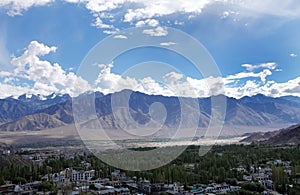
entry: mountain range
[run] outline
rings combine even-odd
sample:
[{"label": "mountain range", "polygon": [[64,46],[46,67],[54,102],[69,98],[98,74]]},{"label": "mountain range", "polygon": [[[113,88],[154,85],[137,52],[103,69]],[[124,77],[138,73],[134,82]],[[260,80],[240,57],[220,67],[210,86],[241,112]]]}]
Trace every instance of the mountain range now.
[{"label": "mountain range", "polygon": [[[182,125],[187,129],[195,123],[192,122],[197,121],[199,127],[207,127],[211,119],[211,110],[212,98],[199,98],[195,99],[189,98],[183,98],[195,102],[199,105],[199,109],[188,105],[183,117],[180,105],[180,98],[176,97],[169,97],[153,95],[149,95],[138,92],[124,90],[113,94],[105,95],[99,92],[91,93],[84,93],[73,99],[78,100],[83,99],[89,96],[95,97],[95,108],[98,120],[102,128],[107,129],[138,128],[138,125],[152,124],[154,126],[162,122],[162,126],[168,129],[174,128]],[[67,94],[60,95],[52,94],[48,96],[28,95],[25,94],[16,98],[11,97],[0,100],[0,131],[32,131],[48,129],[65,126],[74,123],[72,104],[72,98]],[[246,127],[257,126],[265,127],[278,125],[282,126],[300,123],[300,97],[289,96],[277,98],[268,97],[263,95],[258,95],[250,97],[245,97],[238,99],[222,96],[227,102],[226,116],[224,121],[225,125],[234,126],[242,126]],[[158,116],[153,120],[151,117],[151,106],[154,102],[164,106],[165,116]],[[88,119],[83,125],[92,128],[96,118],[89,119],[89,114],[83,105],[80,114]],[[125,97],[130,97],[128,102],[129,108],[118,107],[118,109],[112,110],[112,98],[118,102],[128,101]],[[187,120],[182,124],[181,116]],[[91,104],[87,101],[86,104]],[[84,104],[86,102],[80,101]]]},{"label": "mountain range", "polygon": [[242,142],[258,144],[277,145],[299,145],[300,143],[300,123],[296,125],[290,126],[290,127],[271,132],[260,132],[252,133],[246,138],[240,141]]}]

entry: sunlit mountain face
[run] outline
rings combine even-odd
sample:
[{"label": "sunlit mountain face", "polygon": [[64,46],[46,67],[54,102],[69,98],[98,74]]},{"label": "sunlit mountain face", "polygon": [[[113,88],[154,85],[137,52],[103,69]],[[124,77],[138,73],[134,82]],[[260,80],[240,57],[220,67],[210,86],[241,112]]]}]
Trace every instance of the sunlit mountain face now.
[{"label": "sunlit mountain face", "polygon": [[[157,128],[169,130],[181,128],[186,129],[206,129],[211,123],[212,115],[214,111],[213,102],[215,97],[209,98],[197,98],[171,97],[145,94],[128,90],[125,90],[111,94],[105,95],[98,93],[85,93],[73,98],[68,95],[59,95],[53,94],[47,97],[22,95],[15,99],[11,97],[0,100],[1,111],[0,116],[1,123],[0,128],[1,131],[30,131],[50,129],[59,127],[63,127],[74,124],[74,113],[72,103],[81,103],[80,108],[80,114],[84,119],[82,125],[93,129],[95,126],[95,118],[91,118],[88,108],[93,104],[97,118],[101,125],[101,129],[114,130],[153,128]],[[278,98],[268,97],[260,94],[252,97],[245,97],[241,99],[237,99],[224,96],[225,104],[224,127],[239,127],[241,130],[232,130],[227,134],[238,135],[246,133],[242,130],[247,128],[249,132],[253,132],[258,131],[260,127],[278,128],[298,123],[300,119],[299,111],[300,107],[300,98],[290,96]],[[159,112],[156,109],[155,115],[151,114],[151,109],[154,104],[160,104],[165,108]],[[130,97],[127,107],[115,106],[116,102],[125,102],[129,93]],[[91,95],[95,100],[91,102],[86,101]]]}]

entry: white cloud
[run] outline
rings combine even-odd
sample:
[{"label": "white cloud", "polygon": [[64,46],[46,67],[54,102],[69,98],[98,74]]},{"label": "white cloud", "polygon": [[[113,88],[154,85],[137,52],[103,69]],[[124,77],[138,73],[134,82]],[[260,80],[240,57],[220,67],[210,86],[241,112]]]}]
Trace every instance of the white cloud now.
[{"label": "white cloud", "polygon": [[152,78],[148,77],[141,79],[137,79],[129,77],[123,77],[120,75],[111,72],[112,64],[104,65],[102,64],[98,66],[101,70],[99,74],[98,78],[95,83],[97,84],[97,90],[99,90],[105,94],[111,93],[125,89],[129,89],[142,92],[148,94],[170,96],[197,97],[206,97],[212,95],[224,94],[224,87],[223,82],[221,78],[215,78],[211,77],[206,79],[199,80],[190,78],[184,78],[184,75],[179,73],[171,72],[163,76],[163,82],[158,82]]},{"label": "white cloud", "polygon": [[235,0],[231,2],[231,3],[239,9],[241,14],[253,17],[256,17],[262,15],[271,15],[285,17],[295,17],[300,15],[300,6],[297,0],[288,0],[284,1],[278,0],[266,0],[262,1],[242,0]]},{"label": "white cloud", "polygon": [[[234,12],[233,9],[239,10],[239,13],[247,16],[256,17],[260,15],[272,15],[288,17],[294,17],[300,15],[300,6],[297,0],[285,0],[284,2],[280,0],[267,0],[263,1],[241,0],[188,0],[190,1],[182,0],[157,0],[154,2],[146,0],[100,0],[102,1],[94,0],[65,0],[66,2],[75,3],[84,3],[86,6],[86,8],[95,13],[105,12],[106,13],[122,7],[127,8],[130,4],[130,9],[127,9],[124,14],[124,21],[129,22],[138,21],[155,17],[170,15],[176,13],[184,13],[193,16],[196,14],[200,14],[207,6],[212,4],[217,3],[223,7],[227,11],[222,11],[223,15],[227,17]],[[10,0],[11,3],[14,0]]]},{"label": "white cloud", "polygon": [[157,27],[159,25],[159,21],[155,19],[148,19],[146,20],[142,20],[137,22],[135,26],[138,27],[150,26],[151,27]]},{"label": "white cloud", "polygon": [[122,5],[127,1],[123,0],[100,0],[102,1],[96,0],[86,0],[83,2],[86,2],[86,8],[94,12],[103,12],[113,10],[120,7]]},{"label": "white cloud", "polygon": [[182,21],[175,20],[174,24],[177,25],[184,25],[184,22]]},{"label": "white cloud", "polygon": [[[142,92],[148,94],[170,96],[195,97],[208,97],[214,95],[224,94],[230,97],[240,98],[244,96],[252,96],[261,93],[268,96],[279,97],[279,96],[290,95],[300,96],[300,77],[283,83],[277,83],[273,81],[268,81],[266,77],[272,74],[271,69],[265,69],[258,73],[250,72],[242,72],[224,77],[210,77],[202,79],[197,79],[185,76],[179,73],[173,72],[168,73],[161,78],[163,82],[159,82],[150,77],[139,79],[131,77],[124,77],[118,74],[112,73],[113,64],[99,64],[100,72],[96,81],[96,89],[106,94],[111,93],[125,89],[129,89]],[[57,47],[50,47],[40,43],[32,41],[22,56],[12,58],[12,63],[15,67],[13,74],[5,71],[0,72],[0,76],[3,80],[0,86],[1,97],[6,97],[11,95],[16,96],[24,93],[37,94],[37,93],[45,95],[54,92],[77,94],[91,89],[87,82],[74,74],[73,72],[67,73],[57,64],[51,64],[50,62],[41,60],[40,57],[55,51]],[[15,85],[16,82],[20,83],[19,78],[31,81],[27,84],[21,85]],[[236,85],[241,79],[246,80]]]},{"label": "white cloud", "polygon": [[167,46],[176,45],[178,43],[172,42],[163,42],[159,44],[162,46]]},{"label": "white cloud", "polygon": [[256,82],[251,80],[247,80],[245,84],[240,86],[232,87],[230,87],[226,86],[225,93],[227,96],[236,98],[240,98],[246,96],[251,96],[255,95],[259,93],[261,93],[260,88],[261,85]]},{"label": "white cloud", "polygon": [[139,85],[136,79],[128,77],[124,78],[121,75],[115,74],[111,72],[111,68],[113,67],[113,64],[110,64],[106,65],[102,64],[98,66],[101,70],[99,74],[97,79],[96,79],[95,83],[98,87],[97,89],[101,91],[102,93],[106,94],[118,91],[125,89],[137,90],[137,89]]},{"label": "white cloud", "polygon": [[160,0],[153,2],[145,0],[131,0],[130,2],[138,4],[137,8],[133,9],[128,9],[127,12],[124,17],[124,21],[127,22],[137,21],[151,18],[164,16],[176,13],[201,13],[203,8],[209,4],[215,2],[215,0],[201,0],[203,1],[196,0],[192,0],[188,1],[184,0],[179,0],[175,1],[169,0]]},{"label": "white cloud", "polygon": [[6,71],[0,71],[0,78],[4,77],[8,77],[14,75],[10,72]]},{"label": "white cloud", "polygon": [[4,83],[0,83],[0,98],[4,98],[12,96],[17,97],[21,95],[21,94],[28,93],[31,89],[29,87],[17,86],[9,84]]},{"label": "white cloud", "polygon": [[[39,59],[44,56],[52,52],[54,52],[58,49],[55,47],[50,47],[36,41],[32,41],[21,56],[17,57],[12,57],[11,62],[13,69],[12,73],[6,72],[1,72],[0,76],[5,80],[7,77],[14,78],[19,78],[24,80],[28,82],[28,85],[20,90],[20,86],[15,85],[11,84],[11,86],[5,85],[4,87],[11,90],[15,87],[15,89],[20,91],[15,92],[12,94],[20,93],[18,94],[24,93],[24,89],[28,93],[38,93],[43,95],[47,95],[54,92],[67,93],[71,95],[76,95],[80,93],[84,92],[90,89],[89,83],[81,78],[77,76],[72,72],[67,73],[60,65],[56,63],[52,64],[48,61]],[[27,87],[31,85],[33,87]]]},{"label": "white cloud", "polygon": [[[273,71],[281,71],[276,68],[275,63],[265,63],[258,65],[242,66],[250,70],[254,70],[258,68],[269,68],[257,73],[249,72],[244,72],[238,73],[234,75],[230,75],[224,78],[223,79],[225,84],[226,90],[226,95],[231,97],[240,98],[244,96],[252,96],[258,94],[263,94],[267,96],[277,97],[291,95],[300,97],[300,77],[282,83],[278,83],[274,81],[267,81],[267,77],[271,75]],[[238,81],[242,78],[247,78],[246,82],[243,84],[240,83],[236,85],[231,84]],[[250,79],[252,78],[260,78],[261,82]]]},{"label": "white cloud", "polygon": [[15,80],[15,78],[13,77],[5,77],[5,80],[4,78],[3,83],[5,83],[6,84],[11,82]]},{"label": "white cloud", "polygon": [[[159,82],[150,77],[139,79],[128,77],[124,77],[111,71],[113,64],[99,64],[100,72],[98,77],[95,83],[97,87],[96,89],[106,94],[111,93],[125,89],[129,89],[149,94],[171,96],[196,97],[207,97],[213,95],[224,94],[231,97],[240,98],[244,96],[251,96],[260,93],[270,96],[277,97],[287,95],[291,95],[300,96],[300,77],[288,81],[283,83],[277,83],[273,81],[268,81],[268,76],[272,75],[272,71],[276,71],[276,63],[270,62],[268,63],[254,64],[243,64],[242,66],[248,70],[248,72],[241,72],[221,78],[210,77],[202,79],[197,79],[185,76],[179,73],[171,72],[162,77],[163,82]],[[66,72],[59,64],[40,59],[44,56],[56,51],[56,47],[51,47],[33,40],[25,50],[23,54],[17,57],[12,57],[11,62],[13,68],[13,72],[5,71],[0,71],[0,77],[2,81],[0,84],[0,97],[15,96],[25,93],[47,95],[54,92],[75,95],[91,89],[87,82],[72,72]],[[250,72],[250,71],[262,69],[260,72]]]},{"label": "white cloud", "polygon": [[152,27],[157,27],[159,24],[158,20],[152,19],[148,19],[148,21],[147,19],[145,23]]},{"label": "white cloud", "polygon": [[153,78],[149,77],[147,77],[145,78],[140,80],[140,87],[139,87],[141,92],[148,94],[159,95],[172,96],[173,94],[170,90],[163,87],[160,83],[156,82]]},{"label": "white cloud", "polygon": [[184,90],[186,91],[185,94],[189,94],[193,96],[186,96],[189,97],[208,97],[210,96],[224,94],[225,85],[222,78],[220,77],[209,77],[202,79],[196,79],[189,77],[188,76],[186,80],[188,84],[187,84],[180,90]]},{"label": "white cloud", "polygon": [[297,54],[292,53],[291,52],[290,57],[295,58],[297,57]]},{"label": "white cloud", "polygon": [[[62,0],[69,3],[83,4],[87,10],[91,12],[95,18],[92,25],[100,29],[104,29],[102,33],[109,34],[116,34],[120,30],[117,28],[122,28],[124,22],[140,27],[142,26],[159,27],[159,20],[163,17],[171,16],[168,20],[172,20],[174,14],[187,15],[189,20],[200,14],[210,6],[216,5],[218,9],[209,9],[209,11],[217,15],[221,15],[221,19],[225,19],[231,15],[234,15],[233,21],[241,21],[241,18],[251,18],[255,19],[267,15],[278,16],[288,18],[300,17],[300,5],[297,0],[285,0],[284,2],[280,0],[266,0],[262,1],[242,0],[161,0],[157,0],[154,2],[147,0]],[[0,0],[0,8],[6,9],[8,14],[12,16],[16,15],[20,15],[31,7],[40,6],[51,5],[52,2],[61,2],[57,0]],[[184,21],[173,20],[168,23],[169,26],[172,22],[176,25],[183,25]]]},{"label": "white cloud", "polygon": [[230,12],[226,11],[224,11],[221,17],[221,19],[226,19],[230,14]]},{"label": "white cloud", "polygon": [[1,0],[0,3],[0,8],[3,7],[7,9],[7,14],[11,16],[20,15],[22,15],[22,11],[23,12],[27,10],[31,7],[39,6],[43,6],[55,1],[55,0],[18,0]]},{"label": "white cloud", "polygon": [[300,77],[297,77],[297,78],[290,80],[284,83],[276,83],[274,82],[270,83],[270,84],[266,90],[268,92],[267,95],[269,95],[277,97],[290,95],[299,96],[300,98]]},{"label": "white cloud", "polygon": [[[185,76],[179,73],[173,72],[168,73],[162,77],[162,82],[159,82],[150,77],[139,79],[127,77],[110,72],[114,64],[102,64],[98,66],[101,70],[96,82],[99,90],[106,94],[111,93],[125,89],[129,89],[142,92],[148,94],[170,96],[195,97],[206,97],[223,94],[230,97],[239,98],[246,96],[252,96],[260,93],[269,96],[277,97],[287,95],[291,95],[300,96],[300,77],[284,83],[277,83],[273,81],[268,81],[267,77],[272,74],[272,69],[265,69],[258,73],[250,72],[242,72],[224,77],[210,77],[202,79],[197,79]],[[245,80],[236,85],[241,79],[245,79]],[[266,68],[266,65],[262,66]],[[258,77],[261,80],[257,80]]]},{"label": "white cloud", "polygon": [[[72,3],[80,3],[85,4],[85,7],[93,13],[101,13],[101,18],[111,18],[117,8],[118,10],[118,14],[122,13],[125,22],[130,22],[148,19],[152,19],[155,17],[159,17],[179,13],[187,14],[191,16],[194,16],[201,13],[208,5],[217,4],[223,7],[222,12],[222,17],[228,17],[231,12],[239,11],[240,15],[253,17],[255,18],[261,15],[272,15],[286,17],[296,17],[300,15],[300,6],[297,0],[266,0],[262,1],[242,0],[187,0],[157,0],[154,2],[146,0],[68,0],[64,0],[65,2]],[[9,15],[20,15],[31,7],[36,6],[43,6],[58,0],[2,0],[0,3],[0,7],[4,7],[7,11]],[[130,9],[126,8],[130,7]]]},{"label": "white cloud", "polygon": [[146,21],[140,20],[142,21],[138,21],[135,26],[138,27],[142,27],[146,25],[145,22]]},{"label": "white cloud", "polygon": [[156,37],[161,36],[167,36],[168,34],[168,32],[166,28],[162,27],[159,26],[159,27],[152,29],[147,29],[143,30],[143,33],[151,36],[158,36]]},{"label": "white cloud", "polygon": [[177,82],[183,78],[185,76],[179,73],[173,72],[169,72],[171,73],[166,74],[163,78],[164,81],[168,83],[173,84]]},{"label": "white cloud", "polygon": [[117,35],[113,37],[116,39],[128,39],[128,37],[124,35]]},{"label": "white cloud", "polygon": [[114,28],[113,25],[105,24],[100,17],[96,17],[96,19],[94,23],[91,25],[97,27],[97,28],[106,29],[110,29]]},{"label": "white cloud", "polygon": [[274,62],[267,62],[269,63],[254,64],[256,65],[250,64],[242,64],[242,67],[245,67],[247,70],[252,72],[253,71],[257,69],[265,68],[267,69],[274,70],[277,66],[278,65]]},{"label": "white cloud", "polygon": [[119,29],[115,29],[113,30],[104,30],[103,32],[104,34],[108,34],[111,35],[116,34],[120,32]]},{"label": "white cloud", "polygon": [[249,72],[241,72],[234,75],[230,75],[225,78],[225,83],[227,83],[228,84],[240,79],[249,78],[253,77],[254,78],[261,78],[259,79],[263,82],[266,82],[266,77],[272,75],[272,72],[268,69],[266,69],[261,72],[257,73]]},{"label": "white cloud", "polygon": [[[144,31],[144,33],[153,36],[165,36],[169,34],[166,29],[160,26],[158,21],[159,17],[165,16],[177,13],[190,15],[192,18],[198,14],[209,5],[216,2],[221,3],[226,11],[221,10],[221,15],[226,18],[235,12],[228,11],[232,9],[239,12],[241,16],[254,17],[258,17],[262,15],[273,15],[285,17],[291,17],[300,16],[300,7],[297,1],[288,0],[284,1],[274,0],[257,1],[243,0],[233,0],[229,1],[223,0],[192,0],[188,1],[184,0],[173,1],[169,0],[160,0],[153,2],[146,0],[64,0],[71,3],[83,3],[91,12],[95,18],[94,26],[107,30],[102,31],[107,34],[114,34],[120,31],[112,24],[111,18],[112,20],[115,16],[114,10],[118,8],[118,14],[123,18],[123,22],[128,22],[139,27],[144,26],[153,27]],[[242,64],[249,72],[242,72],[222,78],[216,78],[196,79],[170,73],[164,76],[165,82],[164,86],[150,77],[139,80],[128,77],[124,78],[120,75],[112,73],[110,66],[103,66],[103,71],[99,76],[97,81],[102,91],[107,93],[127,88],[150,94],[163,95],[178,95],[191,97],[206,96],[224,93],[232,97],[241,97],[245,95],[253,95],[261,93],[275,97],[285,95],[295,95],[300,96],[300,77],[283,83],[277,83],[273,81],[268,81],[268,77],[276,70],[277,64],[273,62],[258,64]],[[71,93],[78,93],[86,90],[90,87],[85,81],[71,72],[67,73],[59,64],[40,59],[43,56],[56,51],[57,47],[50,47],[37,42],[32,42],[21,56],[13,58],[11,62],[14,66],[14,72],[0,71],[0,77],[4,80],[0,85],[0,89],[1,95],[17,95],[25,92],[38,93],[64,92]],[[1,0],[0,7],[7,9],[10,16],[19,15],[33,6],[40,6],[47,5],[55,0]],[[4,44],[0,44],[0,63],[4,63],[8,56]],[[28,80],[30,85],[15,86],[16,77]],[[162,46],[174,45],[172,42],[161,43]],[[115,38],[126,38],[121,35],[116,35]],[[290,57],[297,57],[297,54],[290,54]],[[237,85],[234,84],[244,79],[248,81],[242,81]],[[77,83],[76,88],[74,88],[74,83]],[[225,83],[225,93],[223,89]],[[261,71],[257,73],[253,71]],[[130,6],[131,9],[126,9]]]}]

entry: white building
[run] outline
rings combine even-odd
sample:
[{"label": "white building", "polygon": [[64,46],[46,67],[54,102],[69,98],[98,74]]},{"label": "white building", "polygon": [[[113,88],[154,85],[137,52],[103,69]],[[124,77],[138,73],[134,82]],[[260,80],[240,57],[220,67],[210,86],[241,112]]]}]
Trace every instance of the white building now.
[{"label": "white building", "polygon": [[225,183],[221,184],[215,184],[206,188],[206,192],[211,193],[215,193],[220,194],[227,193],[235,191],[238,191],[242,188],[239,186],[231,186]]},{"label": "white building", "polygon": [[8,150],[3,150],[2,153],[2,155],[7,155],[7,156],[11,154],[11,151],[7,149]]},{"label": "white building", "polygon": [[71,179],[71,181],[75,182],[80,181],[88,181],[92,179],[95,175],[95,170],[83,171],[82,170],[80,171],[72,170]]}]

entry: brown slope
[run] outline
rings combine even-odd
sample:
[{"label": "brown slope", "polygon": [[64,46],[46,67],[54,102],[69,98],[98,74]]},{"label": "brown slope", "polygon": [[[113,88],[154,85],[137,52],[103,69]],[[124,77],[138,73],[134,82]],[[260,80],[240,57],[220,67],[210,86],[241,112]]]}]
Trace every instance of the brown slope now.
[{"label": "brown slope", "polygon": [[300,124],[298,124],[285,129],[279,130],[278,133],[266,140],[261,143],[272,145],[296,145],[300,144]]},{"label": "brown slope", "polygon": [[277,131],[269,132],[264,133],[260,132],[252,134],[246,138],[242,140],[241,141],[241,142],[254,143],[264,144],[273,145],[296,145],[300,144],[300,124],[296,125],[294,125],[288,128],[282,129]]},{"label": "brown slope", "polygon": [[65,125],[66,124],[55,117],[55,116],[44,113],[36,113],[38,114],[29,115],[21,118],[15,121],[4,124],[0,126],[0,130],[3,131],[20,131],[31,130],[29,131],[35,130],[39,130],[58,127]]}]

